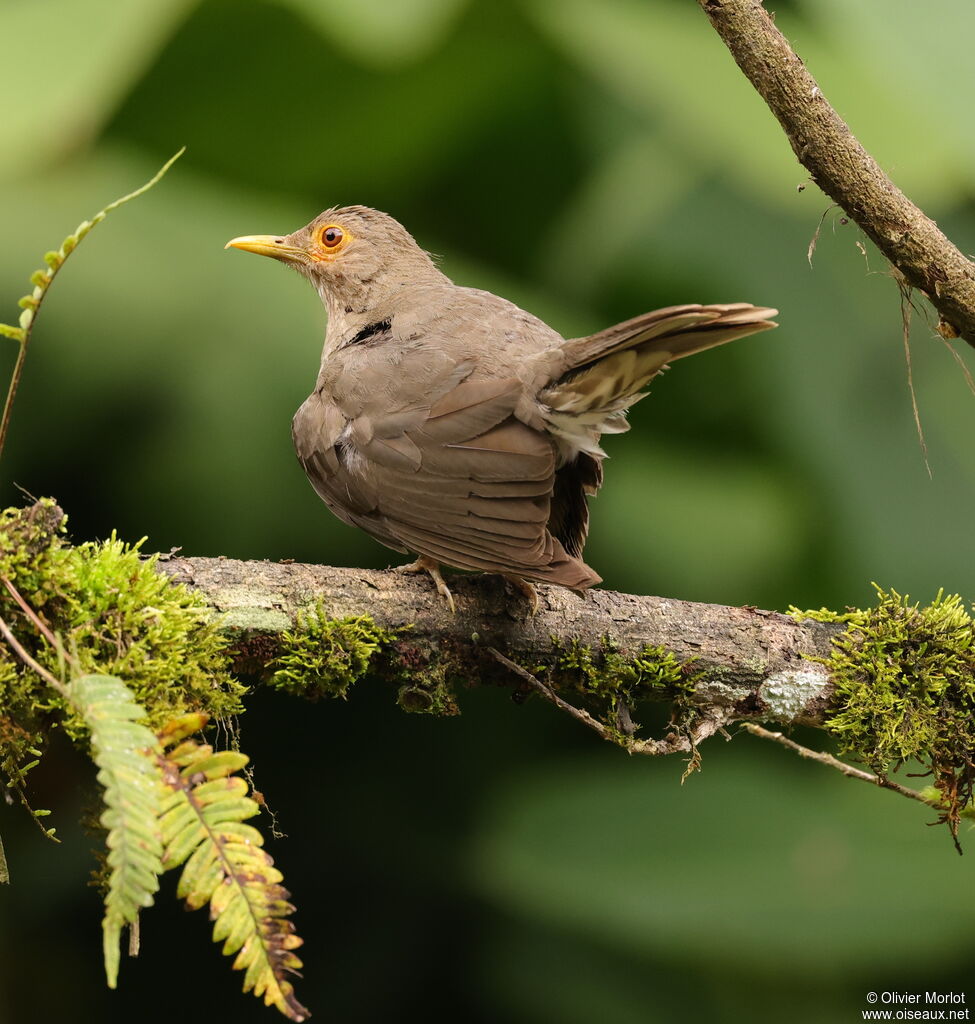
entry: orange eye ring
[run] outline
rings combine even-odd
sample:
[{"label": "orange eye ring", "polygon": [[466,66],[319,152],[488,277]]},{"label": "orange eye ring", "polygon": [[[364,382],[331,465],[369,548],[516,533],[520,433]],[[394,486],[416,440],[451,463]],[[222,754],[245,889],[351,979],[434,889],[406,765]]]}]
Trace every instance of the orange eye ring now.
[{"label": "orange eye ring", "polygon": [[339,225],[327,225],[320,231],[319,236],[320,243],[326,250],[335,251],[341,247],[346,241],[346,235],[343,229]]}]

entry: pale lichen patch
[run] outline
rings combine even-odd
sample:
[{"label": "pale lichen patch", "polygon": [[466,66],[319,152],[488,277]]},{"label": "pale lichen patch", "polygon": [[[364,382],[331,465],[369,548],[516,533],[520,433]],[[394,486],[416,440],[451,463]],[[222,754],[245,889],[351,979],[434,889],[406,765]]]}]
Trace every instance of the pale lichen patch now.
[{"label": "pale lichen patch", "polygon": [[768,717],[783,724],[792,722],[799,718],[812,701],[821,695],[830,678],[827,670],[822,665],[808,664],[797,668],[781,670],[767,677],[760,687],[758,693],[769,709]]},{"label": "pale lichen patch", "polygon": [[219,627],[226,633],[234,636],[240,633],[273,634],[282,633],[291,627],[292,623],[290,616],[285,611],[264,609],[253,606],[235,608],[216,615],[215,620]]}]

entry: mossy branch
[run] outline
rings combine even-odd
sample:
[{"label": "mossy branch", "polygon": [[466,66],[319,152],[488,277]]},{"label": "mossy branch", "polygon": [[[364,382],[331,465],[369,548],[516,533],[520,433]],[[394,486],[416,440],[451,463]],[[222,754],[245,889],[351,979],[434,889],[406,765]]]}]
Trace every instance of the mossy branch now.
[{"label": "mossy branch", "polygon": [[[274,673],[274,683],[300,695],[344,694],[367,670],[393,679],[404,709],[453,713],[452,684],[505,683],[524,695],[535,692],[612,743],[638,754],[689,753],[691,770],[699,763],[698,743],[735,722],[820,727],[836,737],[842,750],[871,767],[876,785],[909,761],[925,765],[938,791],[923,801],[937,807],[954,834],[972,799],[975,764],[975,626],[960,599],[939,594],[928,607],[911,603],[907,597],[877,588],[878,605],[864,610],[777,613],[599,591],[580,596],[556,587],[539,586],[540,608],[536,615],[496,577],[458,577],[451,583],[458,610],[452,614],[426,581],[399,572],[177,557],[158,568],[197,590],[214,609],[243,669]],[[668,700],[674,708],[670,728],[662,738],[638,737],[637,705],[648,700]]]},{"label": "mossy branch", "polygon": [[[374,629],[396,637],[382,646],[399,661],[393,682],[423,684],[435,668],[470,685],[501,683],[528,693],[530,688],[510,674],[490,653],[492,646],[528,669],[560,667],[565,677],[586,678],[588,687],[643,687],[661,699],[671,699],[680,678],[690,683],[687,699],[695,706],[719,713],[727,720],[755,718],[783,725],[800,724],[821,727],[834,686],[829,671],[819,660],[829,657],[832,640],[842,632],[843,624],[796,620],[785,614],[748,607],[737,608],[595,590],[582,597],[559,587],[539,585],[540,610],[532,617],[526,601],[506,587],[500,577],[456,575],[450,579],[458,610],[452,615],[426,579],[398,572],[211,558],[176,557],[158,562],[157,570],[195,590],[217,614],[215,621],[231,643],[240,670],[262,672],[266,665],[289,670],[276,676],[276,686],[299,674],[293,649],[285,646],[286,634],[297,636],[296,624],[303,620],[321,633],[319,605],[334,623],[371,622]],[[326,638],[317,638],[313,651],[320,658]],[[661,670],[659,679],[652,679],[654,666]],[[309,659],[309,675],[319,670]],[[338,667],[347,672],[348,655]],[[364,636],[364,642],[373,645],[374,635]]]},{"label": "mossy branch", "polygon": [[[535,692],[633,754],[689,753],[696,764],[699,742],[731,723],[756,721],[823,728],[880,778],[909,761],[926,763],[943,798],[941,807],[953,831],[971,796],[975,767],[975,637],[971,617],[958,598],[939,596],[926,608],[878,588],[878,605],[866,610],[789,614],[595,591],[583,597],[560,588],[540,586],[537,615],[496,576],[457,576],[452,583],[458,611],[452,614],[425,579],[401,573],[199,558],[146,559],[117,540],[73,547],[65,541],[63,512],[47,500],[0,514],[0,609],[14,627],[0,623],[14,660],[0,656],[0,719],[4,773],[14,784],[42,747],[52,724],[83,742],[89,732],[73,711],[58,677],[64,650],[70,650],[74,676],[96,674],[123,678],[155,727],[190,711],[226,717],[240,711],[243,686],[228,670],[255,676],[304,699],[341,696],[368,674],[393,684],[404,711],[457,714],[456,689],[480,683],[508,685],[522,698]],[[666,700],[673,706],[671,728],[659,739],[640,735],[639,704]]]},{"label": "mossy branch", "polygon": [[[758,732],[847,775],[901,793],[932,807],[957,839],[960,820],[970,815],[975,771],[975,627],[959,598],[940,595],[926,607],[879,587],[876,606],[862,610],[779,613],[597,591],[583,596],[558,588],[540,586],[538,614],[497,576],[458,576],[451,582],[458,611],[452,614],[426,579],[398,573],[223,559],[147,558],[113,538],[102,544],[68,545],[61,510],[48,500],[0,514],[0,645],[0,751],[4,764],[23,764],[57,728],[92,749],[106,792],[110,855],[105,930],[107,971],[114,982],[120,929],[151,901],[159,871],[184,865],[179,891],[192,906],[210,905],[215,939],[245,972],[244,985],[295,1021],[307,1016],[291,989],[290,974],[299,967],[287,893],[248,818],[258,809],[238,771],[247,761],[238,751],[217,752],[186,735],[211,713],[229,717],[241,710],[242,687],[231,668],[303,698],[343,697],[367,676],[393,684],[404,711],[457,714],[456,689],[485,682],[507,684],[521,700],[534,693],[632,755],[688,754],[687,772],[699,767],[703,740],[735,723],[815,726],[833,734],[842,751],[873,770],[867,773],[766,730]],[[672,707],[670,723],[660,738],[639,734],[642,704],[665,699]],[[907,762],[924,767],[935,785],[919,794],[889,778]],[[144,725],[164,722],[157,744]],[[160,798],[146,798],[150,775]]]},{"label": "mossy branch", "polygon": [[909,287],[920,289],[940,314],[939,331],[945,339],[960,336],[975,347],[975,265],[945,236],[933,222],[897,188],[826,99],[820,87],[763,7],[761,0],[697,0],[738,65],[780,123],[798,160],[810,173],[814,182],[851,217],[887,258]]}]

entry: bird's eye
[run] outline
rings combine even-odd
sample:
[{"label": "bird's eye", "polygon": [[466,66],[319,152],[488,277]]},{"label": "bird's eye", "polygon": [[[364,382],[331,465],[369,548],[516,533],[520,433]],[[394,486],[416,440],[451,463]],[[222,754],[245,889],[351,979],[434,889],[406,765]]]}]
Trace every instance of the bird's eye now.
[{"label": "bird's eye", "polygon": [[341,245],[345,237],[345,234],[342,228],[336,225],[329,225],[322,230],[320,236],[323,246],[329,249],[334,249]]}]

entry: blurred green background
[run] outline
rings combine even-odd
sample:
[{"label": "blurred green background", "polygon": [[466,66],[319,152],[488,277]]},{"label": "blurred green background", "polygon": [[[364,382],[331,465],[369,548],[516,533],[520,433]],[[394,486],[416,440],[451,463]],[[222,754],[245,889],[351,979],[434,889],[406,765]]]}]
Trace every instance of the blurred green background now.
[{"label": "blurred green background", "polygon": [[[22,501],[18,487],[62,501],[76,539],[148,536],[147,549],[370,566],[389,565],[391,553],[332,518],[307,485],[290,448],[289,419],[315,381],[324,319],[317,297],[294,273],[222,248],[235,234],[291,231],[333,203],[365,203],[394,213],[457,281],[501,292],[575,336],[667,303],[745,300],[780,307],[781,329],[679,364],[635,411],[631,434],[608,442],[607,486],[594,505],[589,557],[612,589],[775,608],[869,603],[871,579],[926,601],[941,587],[972,597],[975,401],[950,353],[918,317],[912,339],[914,380],[933,476],[928,478],[911,414],[897,289],[882,259],[815,187],[691,0],[1,0],[0,319],[12,321],[29,272],[80,220],[143,181],[182,144],[189,149],[160,187],[99,226],[59,277],[37,324],[2,475],[4,505]],[[308,706],[256,692],[240,738],[287,839],[270,844],[296,900],[307,973],[297,993],[322,1021],[811,1022],[858,1021],[867,990],[964,990],[975,948],[972,872],[922,810],[742,737],[706,745],[704,773],[679,786],[682,763],[629,760],[534,702],[518,708],[500,692],[465,692],[461,718],[436,722],[400,714],[388,693],[363,685],[347,702]],[[36,803],[54,807],[62,846],[45,843],[15,806],[0,814],[14,884],[0,893],[0,1020],[115,1021],[270,1020],[211,945],[203,914],[184,915],[168,889],[143,922],[143,957],[124,964],[118,993],[102,988],[98,896],[86,887],[91,842],[73,825],[90,793],[90,771],[69,750],[56,750],[36,774]],[[867,147],[965,252],[975,249],[974,8],[970,0],[943,0],[920,17],[912,0],[782,0],[776,20]],[[806,248],[823,219],[812,268]]]}]

